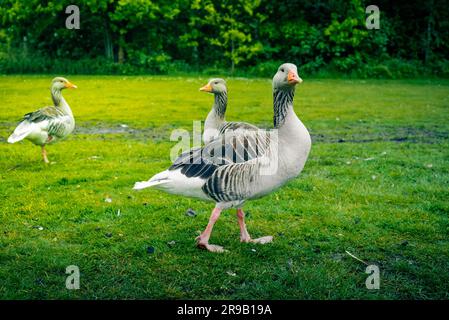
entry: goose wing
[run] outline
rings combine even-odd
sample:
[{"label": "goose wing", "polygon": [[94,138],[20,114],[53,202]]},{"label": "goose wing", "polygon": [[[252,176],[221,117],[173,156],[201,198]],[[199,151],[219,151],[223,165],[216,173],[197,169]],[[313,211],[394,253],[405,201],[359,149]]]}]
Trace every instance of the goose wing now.
[{"label": "goose wing", "polygon": [[24,115],[22,122],[25,122],[37,124],[42,130],[47,131],[50,136],[63,137],[66,133],[66,128],[70,122],[70,117],[57,108],[52,106],[48,106],[40,109],[36,111]]},{"label": "goose wing", "polygon": [[56,108],[51,106],[48,106],[32,112],[25,114],[22,120],[22,121],[26,121],[34,123],[37,123],[45,121],[49,121],[61,116],[64,116],[62,112]]},{"label": "goose wing", "polygon": [[[55,133],[59,131],[60,123],[63,116],[62,112],[54,107],[45,107],[30,113],[25,114],[20,122],[8,139],[8,143],[14,143],[24,139],[33,133],[47,131],[48,131],[50,135],[50,131],[55,131]],[[53,128],[57,130],[48,130]]]},{"label": "goose wing", "polygon": [[180,169],[182,174],[189,178],[199,177],[206,180],[202,190],[210,197],[218,202],[240,200],[245,199],[250,193],[251,184],[256,182],[260,167],[269,156],[270,152],[270,144],[273,143],[274,138],[269,131],[257,130],[259,131],[251,131],[237,132],[221,136],[211,142],[202,148],[195,148],[181,155],[168,170]]},{"label": "goose wing", "polygon": [[246,130],[252,131],[259,130],[259,128],[251,124],[244,122],[225,122],[219,129],[219,135],[222,135],[229,131]]}]

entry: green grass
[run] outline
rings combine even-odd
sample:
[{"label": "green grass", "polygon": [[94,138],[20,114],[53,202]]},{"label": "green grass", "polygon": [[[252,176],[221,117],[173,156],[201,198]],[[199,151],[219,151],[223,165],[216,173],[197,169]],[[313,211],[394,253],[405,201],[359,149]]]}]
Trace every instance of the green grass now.
[{"label": "green grass", "polygon": [[[312,134],[313,147],[303,173],[274,194],[246,204],[248,230],[254,236],[275,235],[275,242],[266,245],[240,244],[235,211],[223,212],[210,241],[225,246],[229,253],[215,254],[196,249],[194,239],[207,223],[213,204],[151,190],[136,192],[131,190],[134,182],[148,178],[169,165],[170,133],[173,128],[192,129],[192,120],[204,120],[213,98],[197,90],[207,79],[196,78],[77,76],[68,78],[79,86],[78,91],[66,91],[65,96],[72,108],[77,122],[77,131],[66,140],[48,148],[51,165],[41,163],[39,148],[26,141],[12,145],[6,144],[6,139],[22,115],[50,103],[48,76],[0,76],[0,299],[107,299],[111,298],[264,299],[449,299],[449,82],[441,80],[385,81],[335,80],[306,80],[297,91],[295,109]],[[248,121],[268,128],[272,118],[271,83],[265,79],[231,79],[227,119]],[[367,262],[377,264],[381,272],[380,291],[365,288],[365,265],[347,255],[346,250]],[[76,264],[81,270],[81,290],[66,290],[65,267]],[[188,207],[197,211],[196,218],[184,215]],[[145,251],[149,246],[156,248],[152,255]],[[109,196],[113,203],[104,202]]]}]

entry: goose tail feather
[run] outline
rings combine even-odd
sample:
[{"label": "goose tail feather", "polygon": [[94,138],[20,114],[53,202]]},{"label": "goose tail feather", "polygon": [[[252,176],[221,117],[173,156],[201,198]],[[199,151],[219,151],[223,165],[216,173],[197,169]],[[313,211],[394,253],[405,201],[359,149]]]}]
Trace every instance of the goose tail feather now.
[{"label": "goose tail feather", "polygon": [[33,124],[26,121],[24,121],[19,124],[14,131],[13,134],[10,135],[8,139],[8,143],[14,143],[22,140],[28,136],[34,129],[34,125]]},{"label": "goose tail feather", "polygon": [[133,188],[135,190],[139,190],[159,185],[164,184],[170,181],[168,178],[168,171],[164,171],[160,173],[155,175],[150,179],[147,181],[136,182]]},{"label": "goose tail feather", "polygon": [[163,184],[168,182],[168,180],[159,180],[157,181],[146,181],[136,182],[133,188],[135,190],[139,190],[151,187],[158,185]]}]

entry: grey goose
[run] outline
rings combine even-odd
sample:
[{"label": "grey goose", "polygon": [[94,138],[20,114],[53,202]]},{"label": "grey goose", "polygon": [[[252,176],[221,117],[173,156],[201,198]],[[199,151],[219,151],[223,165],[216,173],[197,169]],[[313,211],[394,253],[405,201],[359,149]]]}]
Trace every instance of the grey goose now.
[{"label": "grey goose", "polygon": [[221,246],[209,244],[209,239],[214,225],[223,209],[236,208],[241,234],[239,239],[243,242],[266,243],[272,241],[272,236],[267,236],[256,239],[251,238],[246,228],[245,217],[242,207],[247,200],[256,199],[272,192],[300,174],[307,160],[311,146],[311,139],[308,131],[296,114],[293,108],[293,102],[296,84],[303,82],[298,76],[297,67],[293,64],[287,63],[280,66],[273,79],[273,89],[274,131],[241,131],[223,135],[212,141],[201,148],[194,148],[183,154],[166,170],[155,175],[147,181],[136,182],[133,189],[137,190],[152,187],[166,192],[216,202],[207,227],[196,240],[198,247],[214,252],[221,252],[225,251]]}]

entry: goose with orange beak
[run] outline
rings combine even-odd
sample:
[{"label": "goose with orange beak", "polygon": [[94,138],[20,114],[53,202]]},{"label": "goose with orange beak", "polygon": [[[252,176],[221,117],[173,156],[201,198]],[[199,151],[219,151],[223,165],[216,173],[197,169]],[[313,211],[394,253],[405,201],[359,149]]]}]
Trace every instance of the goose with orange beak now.
[{"label": "goose with orange beak", "polygon": [[65,138],[72,133],[75,127],[75,122],[73,114],[68,104],[62,95],[62,90],[67,89],[74,89],[78,87],[63,77],[57,77],[52,80],[51,87],[51,95],[54,106],[50,106],[44,107],[36,111],[26,114],[8,139],[8,143],[14,143],[26,139],[36,145],[41,146],[43,162],[49,163],[45,146],[56,142]]},{"label": "goose with orange beak", "polygon": [[[170,193],[197,198],[215,203],[208,224],[204,230],[196,239],[197,247],[213,252],[222,252],[226,251],[223,247],[209,242],[214,226],[224,209],[235,208],[240,230],[240,241],[244,243],[266,244],[274,240],[271,235],[253,239],[247,230],[243,208],[246,202],[270,194],[300,174],[307,160],[311,146],[311,139],[307,129],[296,114],[293,105],[296,85],[302,82],[298,75],[297,68],[294,64],[287,63],[280,66],[273,78],[273,94],[274,130],[266,131],[262,130],[254,131],[246,130],[223,135],[212,141],[201,148],[194,148],[180,155],[168,169],[156,174],[147,181],[136,182],[134,186],[135,190],[154,188]],[[259,217],[263,220],[263,209]],[[295,198],[288,201],[297,201]]]},{"label": "goose with orange beak", "polygon": [[214,94],[214,103],[205,121],[204,126],[203,140],[207,144],[219,136],[231,131],[252,130],[258,130],[258,127],[245,122],[227,122],[225,119],[225,115],[228,101],[227,90],[227,86],[225,80],[220,78],[216,78],[210,80],[207,84],[199,89],[201,91]]}]

